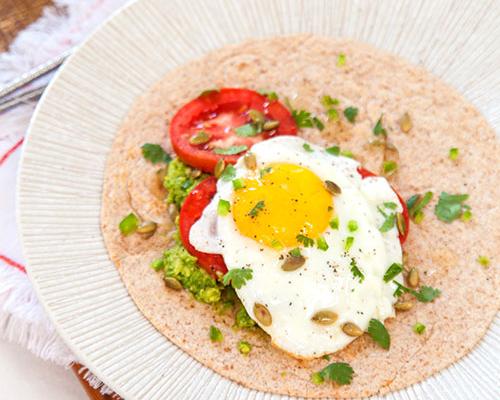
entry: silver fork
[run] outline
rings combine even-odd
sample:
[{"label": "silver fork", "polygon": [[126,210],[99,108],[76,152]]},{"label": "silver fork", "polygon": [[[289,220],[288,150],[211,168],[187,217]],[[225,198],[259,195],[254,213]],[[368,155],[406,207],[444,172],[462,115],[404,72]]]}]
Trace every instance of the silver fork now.
[{"label": "silver fork", "polygon": [[47,85],[46,84],[38,86],[32,89],[23,90],[24,87],[44,75],[55,70],[64,62],[67,57],[71,54],[72,50],[68,50],[60,55],[34,68],[11,81],[5,86],[0,88],[0,113],[18,105],[41,96]]}]

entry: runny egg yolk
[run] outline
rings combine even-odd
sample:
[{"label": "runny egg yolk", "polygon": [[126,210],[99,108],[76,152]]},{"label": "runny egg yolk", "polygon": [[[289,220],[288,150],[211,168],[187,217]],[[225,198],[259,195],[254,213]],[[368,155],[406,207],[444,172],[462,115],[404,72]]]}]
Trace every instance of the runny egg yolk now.
[{"label": "runny egg yolk", "polygon": [[243,188],[235,189],[233,200],[233,218],[240,233],[268,246],[276,248],[285,247],[293,247],[298,245],[297,235],[303,235],[313,239],[318,238],[327,227],[333,211],[333,201],[332,196],[326,189],[323,181],[310,170],[297,165],[285,163],[277,163],[260,170],[260,175],[253,179],[245,179]]}]

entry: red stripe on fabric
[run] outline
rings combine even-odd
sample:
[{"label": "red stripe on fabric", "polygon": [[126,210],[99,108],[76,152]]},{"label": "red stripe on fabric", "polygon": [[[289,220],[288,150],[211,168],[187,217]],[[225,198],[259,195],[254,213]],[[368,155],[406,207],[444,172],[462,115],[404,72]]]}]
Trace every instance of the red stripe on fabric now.
[{"label": "red stripe on fabric", "polygon": [[5,256],[0,254],[0,260],[4,261],[7,265],[11,266],[21,271],[22,272],[26,273],[26,270],[24,266],[9,258]]},{"label": "red stripe on fabric", "polygon": [[21,138],[18,142],[5,153],[0,159],[0,167],[12,154],[13,153],[20,147],[24,140],[24,138]]}]

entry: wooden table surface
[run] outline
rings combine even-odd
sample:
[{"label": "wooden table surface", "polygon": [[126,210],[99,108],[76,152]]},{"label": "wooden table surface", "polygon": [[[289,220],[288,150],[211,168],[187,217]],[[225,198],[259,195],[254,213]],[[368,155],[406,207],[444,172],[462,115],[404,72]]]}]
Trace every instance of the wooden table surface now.
[{"label": "wooden table surface", "polygon": [[[41,16],[44,7],[51,4],[53,0],[0,0],[0,52],[8,50],[10,42],[14,39],[17,33],[33,22]],[[89,387],[88,385],[76,371],[81,367],[76,365],[72,368],[81,383],[90,400],[107,400],[113,398],[110,396],[103,396],[97,391]]]}]

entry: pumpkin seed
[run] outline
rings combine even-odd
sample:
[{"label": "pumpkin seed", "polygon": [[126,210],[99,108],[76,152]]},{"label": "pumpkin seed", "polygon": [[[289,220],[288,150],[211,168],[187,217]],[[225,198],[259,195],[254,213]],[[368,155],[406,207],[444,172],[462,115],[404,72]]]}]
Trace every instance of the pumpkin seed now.
[{"label": "pumpkin seed", "polygon": [[137,229],[136,232],[147,238],[151,237],[155,232],[157,228],[157,224],[151,221],[147,221],[140,224]]},{"label": "pumpkin seed", "polygon": [[329,325],[333,324],[337,320],[338,316],[337,314],[331,311],[327,310],[321,310],[323,311],[316,312],[311,319],[314,322],[321,325]]},{"label": "pumpkin seed", "polygon": [[346,335],[356,337],[363,335],[363,330],[356,325],[356,324],[348,322],[349,323],[344,323],[342,326],[342,330]]},{"label": "pumpkin seed", "polygon": [[408,112],[406,112],[401,118],[399,121],[399,125],[401,130],[405,133],[408,133],[411,129],[413,126],[411,118]]},{"label": "pumpkin seed", "polygon": [[284,262],[280,268],[284,271],[294,271],[303,266],[305,262],[305,257],[301,255],[297,256],[295,256],[289,255]]},{"label": "pumpkin seed", "polygon": [[169,288],[177,291],[182,289],[182,285],[176,278],[170,277],[165,277],[164,279],[165,285]]},{"label": "pumpkin seed", "polygon": [[403,236],[405,236],[406,232],[406,223],[404,217],[402,213],[397,213],[396,216],[396,220],[397,226],[399,233]]},{"label": "pumpkin seed", "polygon": [[266,131],[272,130],[277,128],[280,124],[281,123],[277,120],[267,120],[263,125],[263,130]]},{"label": "pumpkin seed", "polygon": [[406,302],[397,302],[394,304],[394,308],[399,311],[406,311],[410,310],[413,306],[413,303],[408,301]]},{"label": "pumpkin seed", "polygon": [[244,157],[244,161],[245,165],[248,169],[255,170],[257,166],[256,156],[252,153],[247,153]]},{"label": "pumpkin seed", "polygon": [[255,303],[253,308],[253,312],[255,316],[255,317],[262,325],[266,326],[270,326],[272,323],[272,317],[267,307],[259,303]]},{"label": "pumpkin seed", "polygon": [[264,114],[259,111],[254,109],[250,109],[248,112],[248,115],[253,123],[256,124],[260,124],[264,123],[265,119],[265,118]]},{"label": "pumpkin seed", "polygon": [[214,168],[214,174],[216,178],[219,178],[223,171],[224,171],[226,164],[225,162],[222,158],[218,160]]},{"label": "pumpkin seed", "polygon": [[189,142],[194,145],[204,144],[208,142],[210,140],[210,136],[204,131],[199,131],[199,132],[195,134],[190,137]]},{"label": "pumpkin seed", "polygon": [[199,178],[197,177],[201,176],[202,172],[201,170],[195,169],[191,172],[191,177],[194,178]]},{"label": "pumpkin seed", "polygon": [[419,274],[417,269],[415,268],[411,268],[407,276],[407,282],[409,286],[414,288],[418,286],[419,282]]},{"label": "pumpkin seed", "polygon": [[341,190],[339,186],[333,182],[328,180],[324,181],[326,190],[332,194],[341,194]]}]

